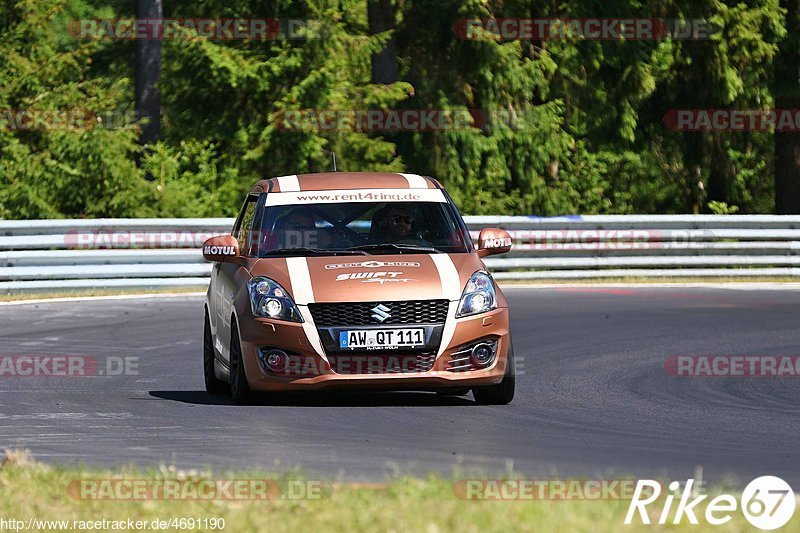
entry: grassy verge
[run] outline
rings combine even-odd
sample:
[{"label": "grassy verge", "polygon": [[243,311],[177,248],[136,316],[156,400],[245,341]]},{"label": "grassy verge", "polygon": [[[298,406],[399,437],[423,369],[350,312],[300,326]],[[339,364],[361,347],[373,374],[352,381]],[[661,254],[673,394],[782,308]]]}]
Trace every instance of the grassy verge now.
[{"label": "grassy verge", "polygon": [[204,293],[205,289],[201,287],[166,287],[164,288],[142,289],[130,288],[132,289],[93,289],[89,290],[83,289],[71,291],[38,292],[22,293],[0,294],[0,302],[4,302],[45,299],[70,298],[113,296],[150,294],[197,293]]},{"label": "grassy verge", "polygon": [[[667,529],[724,532],[754,530],[737,511],[727,524],[715,527],[702,523],[693,527],[684,519],[682,526],[623,525],[628,506],[626,500],[582,501],[480,501],[459,499],[453,488],[453,481],[437,476],[421,478],[402,477],[383,484],[354,484],[319,482],[295,474],[276,477],[278,488],[268,499],[197,501],[155,499],[131,500],[94,499],[96,495],[111,494],[100,489],[81,492],[78,483],[133,479],[150,481],[222,479],[209,473],[180,472],[170,467],[141,472],[134,469],[98,470],[47,466],[33,462],[23,452],[8,453],[0,469],[0,520],[67,520],[71,531],[79,528],[74,521],[140,521],[151,524],[153,520],[195,519],[194,528],[186,520],[182,527],[165,527],[164,531],[357,531],[493,532],[522,531],[656,531]],[[227,479],[264,479],[268,477],[252,473],[221,476]],[[786,530],[800,531],[800,521],[795,517]],[[312,493],[315,497],[294,499],[287,496],[292,491],[295,495]],[[660,510],[656,508],[651,515],[655,521]],[[219,529],[219,518],[224,519],[224,528]],[[217,529],[211,527],[211,519],[216,519]],[[42,531],[56,529],[39,526]]]}]

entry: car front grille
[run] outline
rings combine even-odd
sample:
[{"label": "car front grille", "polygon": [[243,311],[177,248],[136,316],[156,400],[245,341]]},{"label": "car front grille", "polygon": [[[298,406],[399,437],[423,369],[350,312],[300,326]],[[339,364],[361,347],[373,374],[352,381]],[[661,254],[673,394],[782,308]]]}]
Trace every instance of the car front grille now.
[{"label": "car front grille", "polygon": [[[399,325],[414,324],[443,324],[447,318],[448,300],[418,300],[416,301],[379,302],[333,303],[325,303],[309,304],[310,311],[317,327],[351,326]],[[388,309],[389,318],[382,322],[371,317],[374,313],[373,309],[380,305]]]}]

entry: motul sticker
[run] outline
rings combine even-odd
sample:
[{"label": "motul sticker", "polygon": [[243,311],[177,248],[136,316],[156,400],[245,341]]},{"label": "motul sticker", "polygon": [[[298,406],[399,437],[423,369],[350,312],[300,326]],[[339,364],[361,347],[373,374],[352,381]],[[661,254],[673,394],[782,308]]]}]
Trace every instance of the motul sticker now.
[{"label": "motul sticker", "polygon": [[505,247],[512,246],[512,238],[497,238],[495,239],[487,239],[482,242],[482,248],[500,248]]},{"label": "motul sticker", "polygon": [[203,254],[208,255],[215,255],[232,256],[236,255],[235,246],[225,246],[207,245],[203,247]]}]

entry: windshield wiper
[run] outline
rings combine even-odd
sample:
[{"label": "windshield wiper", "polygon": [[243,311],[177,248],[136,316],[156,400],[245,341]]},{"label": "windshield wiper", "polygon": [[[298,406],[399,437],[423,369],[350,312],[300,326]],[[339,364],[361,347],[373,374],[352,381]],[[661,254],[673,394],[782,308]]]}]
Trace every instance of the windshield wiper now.
[{"label": "windshield wiper", "polygon": [[368,251],[370,252],[384,250],[397,251],[401,253],[405,252],[420,253],[443,253],[435,248],[410,244],[378,243],[352,247],[345,249],[348,251]]},{"label": "windshield wiper", "polygon": [[262,256],[287,255],[298,255],[302,256],[309,255],[329,255],[333,256],[340,255],[367,255],[367,251],[353,250],[336,250],[338,249],[329,250],[316,248],[302,247],[296,248],[284,248],[272,250],[263,253]]}]

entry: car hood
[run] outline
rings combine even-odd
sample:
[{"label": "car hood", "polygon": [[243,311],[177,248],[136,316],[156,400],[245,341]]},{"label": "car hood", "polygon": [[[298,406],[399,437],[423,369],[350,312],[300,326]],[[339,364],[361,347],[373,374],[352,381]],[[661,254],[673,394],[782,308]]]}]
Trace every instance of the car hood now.
[{"label": "car hood", "polygon": [[476,253],[441,254],[414,254],[347,256],[270,258],[256,260],[250,269],[251,276],[264,276],[272,278],[290,292],[298,306],[311,303],[388,301],[434,299],[458,300],[470,276],[476,271],[486,268]]}]

